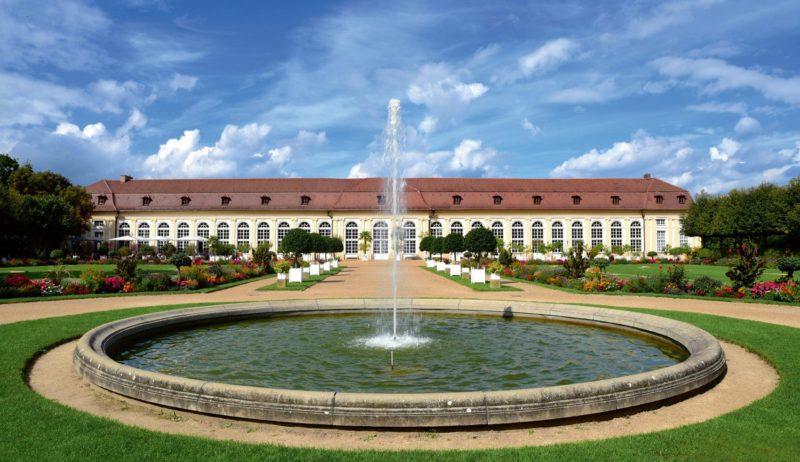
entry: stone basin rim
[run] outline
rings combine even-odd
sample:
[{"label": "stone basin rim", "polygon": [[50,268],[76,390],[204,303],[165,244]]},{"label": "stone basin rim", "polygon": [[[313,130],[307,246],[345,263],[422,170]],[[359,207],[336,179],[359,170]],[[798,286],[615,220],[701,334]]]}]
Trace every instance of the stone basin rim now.
[{"label": "stone basin rim", "polygon": [[603,308],[535,302],[446,299],[398,299],[398,309],[426,312],[491,314],[538,318],[550,318],[635,330],[669,339],[687,350],[690,356],[681,363],[652,371],[597,381],[537,388],[471,392],[395,393],[326,392],[267,388],[203,381],[138,369],[114,361],[106,352],[115,345],[132,337],[191,324],[232,321],[274,315],[320,315],[383,310],[390,299],[353,299],[262,301],[253,303],[217,305],[153,313],[111,322],[90,330],[79,340],[73,355],[73,365],[80,375],[97,386],[134,399],[184,410],[237,418],[298,424],[365,427],[440,427],[514,424],[577,417],[638,407],[685,395],[716,382],[725,373],[725,357],[719,342],[707,332],[689,324],[652,315]]}]

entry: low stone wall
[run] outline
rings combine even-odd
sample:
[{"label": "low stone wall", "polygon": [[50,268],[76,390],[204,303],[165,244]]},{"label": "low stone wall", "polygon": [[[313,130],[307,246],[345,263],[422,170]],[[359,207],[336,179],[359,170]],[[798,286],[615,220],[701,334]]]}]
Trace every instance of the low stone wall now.
[{"label": "low stone wall", "polygon": [[139,400],[176,408],[231,417],[278,422],[357,427],[434,427],[491,425],[540,421],[589,415],[645,405],[687,394],[717,380],[725,371],[725,356],[717,340],[708,333],[689,324],[650,315],[608,309],[526,302],[436,299],[399,300],[398,308],[403,310],[490,314],[559,319],[600,324],[642,331],[670,339],[684,347],[691,355],[681,363],[654,371],[599,381],[558,386],[504,391],[428,393],[345,393],[261,388],[195,380],[137,369],[115,362],[107,353],[123,342],[160,331],[193,325],[279,315],[299,315],[381,310],[391,302],[383,299],[334,299],[327,300],[267,301],[250,304],[222,305],[156,313],[117,321],[100,326],[85,334],[78,343],[73,356],[74,368],[87,380],[103,388]]}]

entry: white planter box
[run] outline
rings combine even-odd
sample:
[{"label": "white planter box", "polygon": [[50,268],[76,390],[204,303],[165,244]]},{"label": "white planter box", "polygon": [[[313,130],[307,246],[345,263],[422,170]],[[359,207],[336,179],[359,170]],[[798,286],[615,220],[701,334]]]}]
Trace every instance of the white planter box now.
[{"label": "white planter box", "polygon": [[324,272],[328,272],[331,271],[331,262],[326,262],[322,264],[322,269]]},{"label": "white planter box", "polygon": [[494,280],[497,281],[501,280],[501,278],[499,274],[493,273],[491,274],[490,275],[490,280]]},{"label": "white planter box", "polygon": [[450,266],[450,273],[448,273],[452,276],[460,276],[461,274],[461,265],[459,264],[453,264],[451,265]]},{"label": "white planter box", "polygon": [[277,273],[277,279],[282,280],[283,280],[287,279],[288,275],[287,273]]},{"label": "white planter box", "polygon": [[426,260],[426,266],[427,268],[431,268],[435,267],[437,262],[434,260]]},{"label": "white planter box", "polygon": [[462,267],[462,271],[461,269],[462,274],[470,273],[470,268]]},{"label": "white planter box", "polygon": [[312,276],[319,276],[320,274],[320,265],[318,264],[313,264],[308,268],[309,270],[309,275]]},{"label": "white planter box", "polygon": [[289,271],[289,282],[292,283],[299,282],[303,282],[303,269],[305,268],[291,268]]},{"label": "white planter box", "polygon": [[309,274],[310,272],[310,267],[302,267],[301,269],[304,274]]},{"label": "white planter box", "polygon": [[447,266],[444,262],[437,262],[436,266],[436,270],[440,272],[446,270]]},{"label": "white planter box", "polygon": [[330,266],[333,268],[338,268],[339,266],[339,264],[337,260],[334,260],[330,262]]},{"label": "white planter box", "polygon": [[470,280],[473,284],[477,283],[486,284],[486,272],[485,268],[472,268],[470,275],[471,275]]}]

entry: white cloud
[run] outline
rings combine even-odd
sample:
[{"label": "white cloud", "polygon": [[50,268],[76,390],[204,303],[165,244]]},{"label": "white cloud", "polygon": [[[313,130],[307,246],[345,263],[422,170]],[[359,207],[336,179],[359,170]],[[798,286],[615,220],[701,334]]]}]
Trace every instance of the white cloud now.
[{"label": "white cloud", "polygon": [[551,103],[574,104],[581,104],[602,103],[616,98],[618,92],[614,80],[610,78],[593,79],[593,81],[587,84],[564,89],[556,91],[545,99]]},{"label": "white cloud", "polygon": [[92,103],[84,92],[46,81],[38,80],[17,74],[0,72],[0,126],[14,126],[37,125],[53,121],[61,121],[67,119],[65,108],[76,107],[89,108]]},{"label": "white cloud", "polygon": [[117,131],[118,136],[127,134],[133,130],[137,130],[141,129],[145,127],[147,123],[147,117],[135,107],[126,121]]},{"label": "white cloud", "polygon": [[[496,163],[498,155],[497,150],[482,146],[482,140],[464,139],[451,150],[444,150],[431,152],[409,151],[403,152],[400,161],[400,167],[405,177],[436,177],[459,176],[468,177],[485,176],[496,176],[499,172]],[[352,166],[349,172],[348,178],[359,178],[383,176],[387,174],[388,168],[382,155],[373,154],[363,161]]]},{"label": "white cloud", "polygon": [[419,105],[424,105],[436,116],[452,117],[458,114],[472,101],[480,97],[488,91],[489,87],[479,82],[467,83],[462,82],[457,76],[453,74],[447,65],[440,63],[436,64],[427,64],[422,67],[414,81],[409,86],[406,93],[410,101]]},{"label": "white cloud", "polygon": [[537,126],[530,122],[528,118],[527,117],[522,120],[521,125],[522,128],[527,131],[533,136],[535,137],[537,135],[541,132],[541,128]]},{"label": "white cloud", "polygon": [[323,144],[327,142],[327,136],[325,131],[321,131],[316,133],[309,131],[303,130],[299,130],[296,138],[296,142],[300,145],[307,145],[318,146]]},{"label": "white cloud", "polygon": [[658,2],[656,7],[646,14],[632,18],[621,35],[626,38],[639,39],[649,37],[677,25],[691,21],[693,19],[695,11],[718,3],[722,0],[675,0],[671,1]]},{"label": "white cloud", "polygon": [[747,106],[743,103],[739,102],[733,103],[725,103],[712,102],[708,103],[705,103],[687,106],[687,109],[691,111],[713,113],[732,113],[744,115],[747,111]]},{"label": "white cloud", "polygon": [[112,26],[112,22],[100,9],[81,0],[64,0],[53,2],[43,2],[20,0],[5,0],[0,5],[0,63],[4,68],[22,69],[37,65],[52,65],[68,71],[83,71],[96,68],[104,62],[105,55],[97,44],[102,42],[97,39],[105,36]]},{"label": "white cloud", "polygon": [[734,129],[737,134],[744,135],[748,135],[756,133],[761,130],[760,124],[757,119],[748,116],[744,116],[737,122]]},{"label": "white cloud", "polygon": [[178,73],[174,73],[169,83],[170,92],[174,93],[179,90],[183,90],[190,91],[194,88],[198,80],[198,78],[194,76],[186,75]]},{"label": "white cloud", "polygon": [[123,82],[118,82],[114,80],[102,79],[90,84],[88,88],[89,92],[95,99],[95,107],[100,112],[104,112],[121,113],[123,105],[127,105],[134,104],[141,100],[141,95],[144,89],[143,85],[130,80]]},{"label": "white cloud", "polygon": [[721,161],[726,162],[736,155],[736,153],[741,149],[741,144],[735,140],[725,137],[718,146],[711,147],[709,150],[709,156],[714,161]]},{"label": "white cloud", "polygon": [[760,92],[765,98],[790,104],[800,104],[800,77],[783,78],[766,74],[760,71],[748,69],[730,64],[721,59],[691,59],[676,57],[665,57],[654,60],[654,64],[661,74],[676,78],[683,77],[693,84],[700,86],[703,91],[710,93],[717,93],[729,90],[750,89]]},{"label": "white cloud", "polygon": [[419,123],[417,128],[419,132],[425,134],[429,134],[436,130],[438,123],[438,119],[429,115],[426,115],[423,120]]},{"label": "white cloud", "polygon": [[[186,130],[180,138],[173,138],[162,144],[157,153],[149,156],[144,160],[143,168],[147,176],[158,177],[214,177],[231,176],[236,174],[247,175],[251,172],[263,169],[280,168],[289,160],[292,151],[281,148],[265,152],[264,146],[267,136],[272,129],[269,125],[252,123],[244,126],[226,125],[219,139],[213,146],[203,146],[200,142],[200,130]],[[266,158],[263,162],[252,164],[252,158]]]},{"label": "white cloud", "polygon": [[577,52],[578,48],[577,44],[572,40],[565,38],[559,38],[547,42],[543,45],[531,53],[520,58],[518,62],[519,68],[523,75],[527,77],[533,74],[537,74],[549,71],[572,59]]}]

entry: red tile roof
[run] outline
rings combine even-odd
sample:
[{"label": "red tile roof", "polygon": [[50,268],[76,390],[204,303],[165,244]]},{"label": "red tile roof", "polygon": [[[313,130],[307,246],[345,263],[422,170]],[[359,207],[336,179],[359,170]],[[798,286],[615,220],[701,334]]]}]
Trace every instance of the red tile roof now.
[{"label": "red tile roof", "polygon": [[[141,211],[152,210],[175,211],[225,210],[304,211],[374,211],[380,209],[377,196],[385,195],[383,178],[350,179],[308,178],[293,179],[278,178],[260,179],[205,179],[131,180],[124,182],[117,180],[101,180],[86,187],[92,195],[98,211]],[[686,210],[692,200],[691,195],[685,190],[655,178],[629,179],[519,179],[449,178],[407,178],[404,187],[406,208],[413,211],[486,210]],[[311,198],[309,205],[301,205],[301,198],[305,195]],[[222,195],[232,198],[229,205],[222,206]],[[460,205],[453,205],[454,195],[463,197]],[[185,196],[190,198],[189,204],[182,207],[180,199]],[[541,205],[534,205],[533,196],[542,196]],[[621,197],[618,205],[612,205],[612,195]],[[100,195],[107,197],[104,205],[97,204]],[[580,204],[574,205],[572,196],[581,196]],[[151,199],[150,205],[142,205],[143,196]],[[262,205],[262,195],[270,198],[268,205]],[[494,203],[493,196],[502,196],[500,205]],[[657,205],[656,198],[663,195],[663,203]],[[678,201],[684,195],[685,203]]]}]

